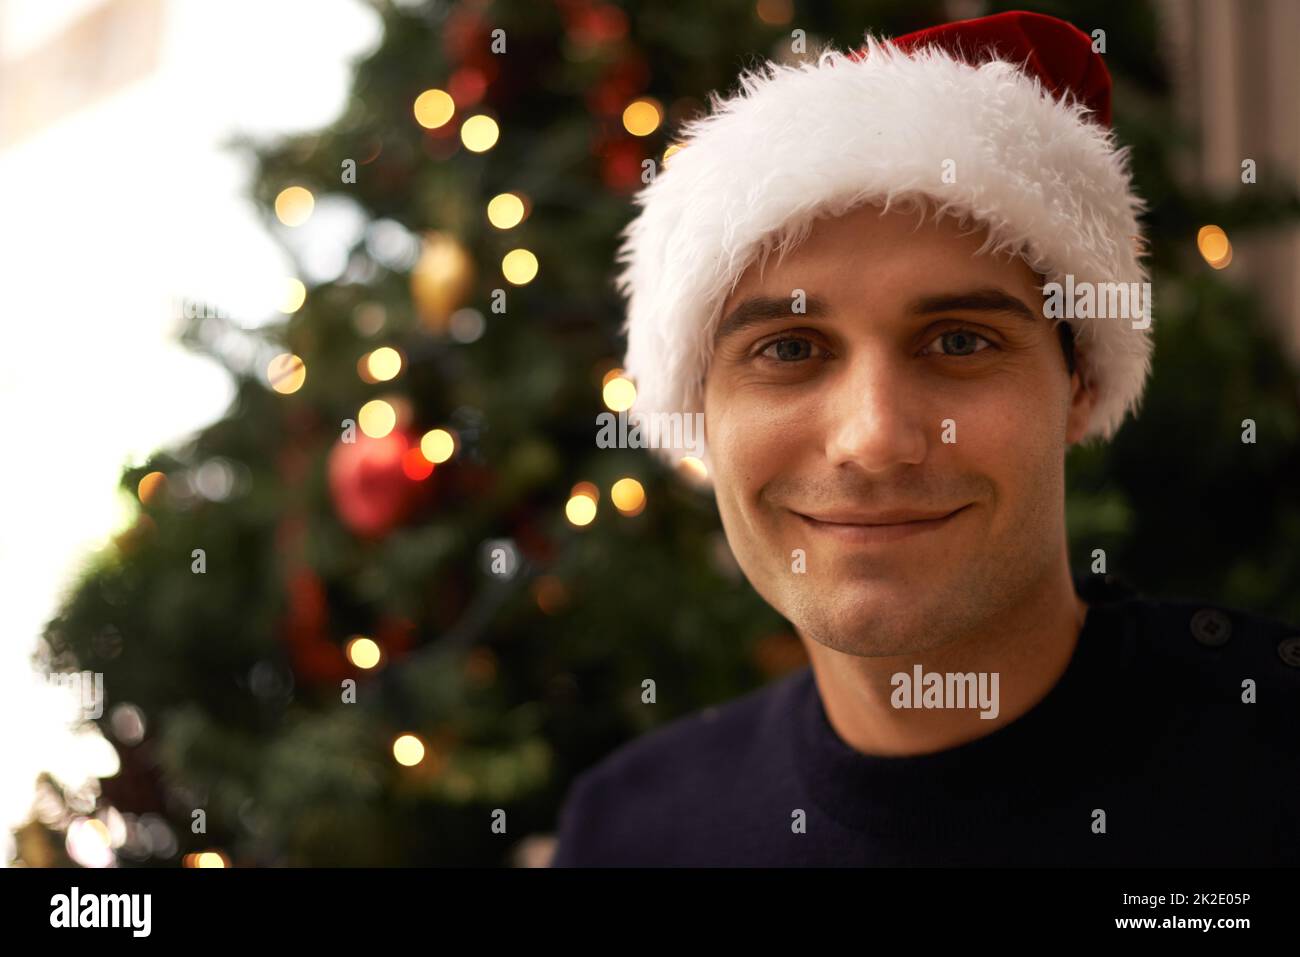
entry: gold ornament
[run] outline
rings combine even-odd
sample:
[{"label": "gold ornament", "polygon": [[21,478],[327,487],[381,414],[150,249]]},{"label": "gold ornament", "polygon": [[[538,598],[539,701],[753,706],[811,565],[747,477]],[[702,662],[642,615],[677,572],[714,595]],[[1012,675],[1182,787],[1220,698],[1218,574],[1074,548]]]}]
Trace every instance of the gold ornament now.
[{"label": "gold ornament", "polygon": [[411,274],[411,294],[420,319],[428,329],[437,334],[445,333],[451,316],[464,302],[474,281],[474,264],[469,254],[456,238],[447,233],[431,231],[424,234],[422,253]]}]

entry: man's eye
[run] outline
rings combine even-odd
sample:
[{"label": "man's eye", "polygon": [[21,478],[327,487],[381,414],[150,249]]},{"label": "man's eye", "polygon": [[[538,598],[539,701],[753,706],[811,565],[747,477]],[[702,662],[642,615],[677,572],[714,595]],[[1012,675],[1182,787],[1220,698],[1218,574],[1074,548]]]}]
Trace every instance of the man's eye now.
[{"label": "man's eye", "polygon": [[759,354],[780,363],[793,363],[813,357],[811,350],[814,346],[811,340],[800,337],[787,337],[771,341],[761,350]]},{"label": "man's eye", "polygon": [[965,356],[970,355],[989,347],[993,344],[986,338],[968,330],[953,330],[940,335],[930,343],[925,352],[930,353],[936,344],[939,344],[939,350],[942,354],[950,356]]}]

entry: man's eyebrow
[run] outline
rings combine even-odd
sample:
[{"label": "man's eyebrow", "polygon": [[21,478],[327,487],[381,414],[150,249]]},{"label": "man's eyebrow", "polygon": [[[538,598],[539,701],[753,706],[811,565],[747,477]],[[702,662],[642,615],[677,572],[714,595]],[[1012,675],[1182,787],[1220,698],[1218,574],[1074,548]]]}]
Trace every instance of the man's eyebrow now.
[{"label": "man's eyebrow", "polygon": [[996,287],[988,287],[952,294],[944,294],[921,297],[909,304],[907,312],[917,316],[948,312],[997,312],[1013,314],[1032,322],[1038,317],[1022,300]]},{"label": "man's eyebrow", "polygon": [[815,296],[807,295],[803,303],[804,311],[797,313],[793,311],[793,297],[751,296],[741,301],[719,322],[713,337],[715,344],[752,326],[773,320],[784,319],[796,320],[823,317],[829,313],[829,304]]}]

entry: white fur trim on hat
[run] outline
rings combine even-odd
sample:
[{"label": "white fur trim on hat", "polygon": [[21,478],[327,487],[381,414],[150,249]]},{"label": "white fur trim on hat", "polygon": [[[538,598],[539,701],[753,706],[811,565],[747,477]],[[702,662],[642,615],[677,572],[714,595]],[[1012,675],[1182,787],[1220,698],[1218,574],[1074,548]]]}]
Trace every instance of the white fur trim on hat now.
[{"label": "white fur trim on hat", "polygon": [[[623,231],[616,287],[627,300],[625,370],[638,388],[634,412],[701,412],[703,385],[722,305],[749,264],[775,247],[784,251],[804,240],[817,217],[840,215],[863,203],[891,204],[928,198],[937,215],[953,215],[989,228],[984,252],[1015,252],[1050,282],[1146,282],[1138,219],[1144,203],[1132,193],[1126,150],[1117,148],[1113,132],[1087,119],[1087,108],[1069,99],[1055,100],[1015,64],[995,60],[972,66],[933,46],[906,55],[867,36],[867,55],[858,61],[829,48],[811,62],[789,65],[769,62],[740,76],[741,91],[726,99],[710,94],[712,112],[685,125],[681,148],[634,200],[642,209]],[[1069,319],[1095,399],[1087,436],[1109,438],[1139,402],[1150,366],[1151,330],[1113,319]],[[956,162],[956,182],[944,185],[940,174],[949,158]],[[660,450],[672,461],[682,450]]]}]

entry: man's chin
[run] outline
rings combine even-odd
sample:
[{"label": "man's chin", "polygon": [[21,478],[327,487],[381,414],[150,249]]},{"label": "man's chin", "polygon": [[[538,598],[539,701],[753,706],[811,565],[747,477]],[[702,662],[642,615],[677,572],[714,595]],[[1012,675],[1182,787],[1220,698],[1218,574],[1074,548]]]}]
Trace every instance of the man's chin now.
[{"label": "man's chin", "polygon": [[900,583],[889,581],[849,581],[837,583],[826,591],[811,590],[799,596],[797,609],[787,616],[801,635],[831,649],[858,656],[881,657],[923,651],[948,642],[948,622],[926,610],[931,604],[916,593],[915,585],[907,589]]}]

